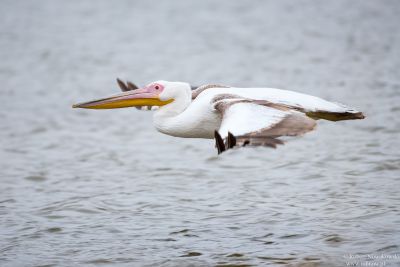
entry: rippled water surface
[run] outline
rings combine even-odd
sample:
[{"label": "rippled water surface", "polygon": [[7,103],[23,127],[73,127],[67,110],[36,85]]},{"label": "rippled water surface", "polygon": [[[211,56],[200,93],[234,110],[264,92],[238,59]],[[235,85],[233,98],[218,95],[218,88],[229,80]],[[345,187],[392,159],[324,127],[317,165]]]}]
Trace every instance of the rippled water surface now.
[{"label": "rippled water surface", "polygon": [[[400,140],[400,5],[398,1],[103,1],[25,1],[3,0],[0,4],[0,266],[75,266],[80,265],[155,266],[344,266],[349,263],[397,266],[400,262]],[[233,150],[217,157],[212,140],[179,139],[160,134],[153,129],[151,113],[131,109],[100,111],[70,109],[72,103],[118,92],[115,77],[131,80],[141,85],[158,79],[187,81],[196,85],[213,82],[242,86],[264,86],[291,89],[345,103],[365,112],[367,120],[332,123],[320,120],[317,132],[293,140],[276,150],[261,148]]]}]

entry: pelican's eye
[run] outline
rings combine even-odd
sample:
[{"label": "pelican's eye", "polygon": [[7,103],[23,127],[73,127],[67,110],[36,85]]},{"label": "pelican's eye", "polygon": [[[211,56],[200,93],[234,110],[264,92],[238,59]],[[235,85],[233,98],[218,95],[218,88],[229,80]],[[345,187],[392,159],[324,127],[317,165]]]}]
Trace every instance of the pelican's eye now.
[{"label": "pelican's eye", "polygon": [[156,92],[157,94],[162,92],[164,88],[164,86],[160,84],[156,83],[152,83],[154,84],[149,85],[149,89],[153,92]]}]

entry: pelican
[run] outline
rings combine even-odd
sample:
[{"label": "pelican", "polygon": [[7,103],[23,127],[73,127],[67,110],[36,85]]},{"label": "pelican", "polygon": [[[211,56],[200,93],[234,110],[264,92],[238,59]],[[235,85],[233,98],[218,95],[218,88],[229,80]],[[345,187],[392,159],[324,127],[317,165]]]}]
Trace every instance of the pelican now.
[{"label": "pelican", "polygon": [[109,97],[74,105],[73,108],[100,109],[108,109],[132,107],[142,108],[149,107],[154,111],[153,118],[154,126],[159,132],[176,137],[215,139],[216,147],[219,154],[234,147],[253,146],[266,146],[274,148],[284,143],[279,137],[302,135],[316,128],[316,120],[321,119],[333,121],[360,119],[364,119],[363,113],[341,104],[328,101],[318,97],[297,92],[271,88],[243,88],[209,84],[198,87],[194,89],[188,83],[182,82],[157,81],[140,88],[130,82],[125,83],[117,79],[119,85],[123,92]]}]

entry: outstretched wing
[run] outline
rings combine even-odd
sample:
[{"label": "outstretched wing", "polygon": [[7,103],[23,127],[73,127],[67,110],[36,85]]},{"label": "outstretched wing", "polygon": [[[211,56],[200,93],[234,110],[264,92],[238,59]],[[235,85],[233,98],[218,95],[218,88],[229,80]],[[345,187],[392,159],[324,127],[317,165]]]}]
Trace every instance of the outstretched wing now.
[{"label": "outstretched wing", "polygon": [[217,146],[221,144],[221,140],[226,140],[224,149],[228,149],[234,146],[244,146],[246,145],[275,147],[284,142],[277,138],[283,136],[296,136],[304,134],[314,129],[316,125],[316,121],[299,111],[292,109],[285,105],[273,103],[263,100],[256,100],[246,99],[232,95],[218,95],[213,100],[215,109],[221,113],[222,117],[222,121],[220,127],[216,132]]}]

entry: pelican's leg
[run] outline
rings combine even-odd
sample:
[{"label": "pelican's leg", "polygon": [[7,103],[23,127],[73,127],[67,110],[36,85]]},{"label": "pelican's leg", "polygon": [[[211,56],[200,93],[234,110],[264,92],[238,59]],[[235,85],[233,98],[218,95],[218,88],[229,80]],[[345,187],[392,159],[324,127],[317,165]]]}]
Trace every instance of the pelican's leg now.
[{"label": "pelican's leg", "polygon": [[220,154],[226,150],[225,147],[224,141],[223,140],[217,130],[214,131],[215,143],[216,147],[218,151],[218,154]]},{"label": "pelican's leg", "polygon": [[236,138],[232,133],[228,132],[227,142],[226,143],[227,149],[234,148],[232,147],[236,146]]}]

